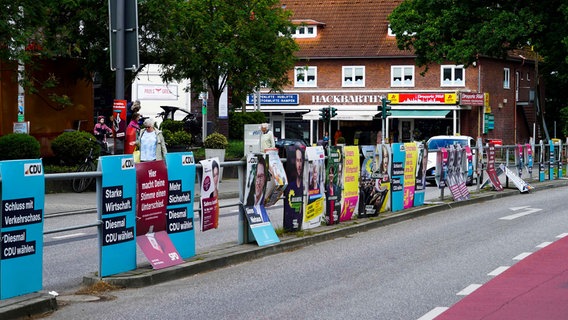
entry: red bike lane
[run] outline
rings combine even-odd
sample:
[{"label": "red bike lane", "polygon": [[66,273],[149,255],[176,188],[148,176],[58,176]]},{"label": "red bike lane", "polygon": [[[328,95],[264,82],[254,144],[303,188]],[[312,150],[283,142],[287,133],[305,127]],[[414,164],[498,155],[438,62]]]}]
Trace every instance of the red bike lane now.
[{"label": "red bike lane", "polygon": [[495,320],[568,320],[568,235],[531,254],[485,284],[435,318],[437,320],[468,320],[472,319]]}]

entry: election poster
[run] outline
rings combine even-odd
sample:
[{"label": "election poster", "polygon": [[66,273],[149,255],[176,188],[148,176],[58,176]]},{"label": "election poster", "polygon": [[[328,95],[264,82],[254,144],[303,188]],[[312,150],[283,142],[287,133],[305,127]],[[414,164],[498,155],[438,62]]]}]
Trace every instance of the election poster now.
[{"label": "election poster", "polygon": [[100,157],[98,163],[98,170],[102,172],[102,178],[97,181],[97,196],[98,218],[102,222],[99,243],[99,274],[104,277],[136,269],[136,233],[135,235],[137,198],[135,165],[132,155],[127,155],[121,155]]},{"label": "election poster", "polygon": [[43,248],[45,181],[42,162],[39,158],[32,160],[9,160],[0,162],[1,189],[2,203],[0,232],[1,236],[0,243],[1,252],[0,259],[0,298],[5,299],[38,291],[42,289],[43,255]]},{"label": "election poster", "polygon": [[325,154],[322,146],[318,146],[316,147],[307,147],[306,152],[308,176],[308,194],[302,228],[305,230],[321,226],[321,224],[325,211],[325,190],[324,186],[325,160]]},{"label": "election poster", "polygon": [[216,229],[218,227],[219,217],[218,187],[220,174],[219,159],[215,157],[210,159],[203,160],[199,161],[202,166],[201,197],[201,214],[200,227],[202,232],[212,229]]},{"label": "election poster", "polygon": [[247,153],[247,172],[245,190],[245,205],[240,207],[241,214],[245,216],[251,231],[258,245],[262,246],[279,242],[280,241],[270,221],[268,214],[264,205],[267,180],[269,172],[265,154],[258,154]]},{"label": "election poster", "polygon": [[376,146],[374,167],[373,178],[377,180],[377,198],[374,202],[376,206],[380,208],[380,212],[384,212],[391,209],[390,196],[391,192],[391,149],[389,144],[381,144]]},{"label": "election poster", "polygon": [[408,143],[404,143],[405,155],[404,176],[403,180],[404,188],[403,204],[403,208],[406,209],[413,207],[414,203],[415,188],[416,178],[416,167],[418,155],[417,148],[417,144],[414,142],[410,142]]},{"label": "election poster", "polygon": [[417,158],[415,187],[414,204],[415,207],[423,205],[425,200],[426,180],[427,168],[428,152],[426,144],[422,142],[417,142],[417,149],[418,153]]},{"label": "election poster", "polygon": [[282,196],[284,192],[288,185],[288,181],[284,167],[280,158],[278,154],[277,150],[271,150],[266,153],[268,158],[268,171],[269,173],[267,183],[265,200],[264,207],[269,207],[275,204]]},{"label": "election poster", "polygon": [[328,156],[325,193],[326,191],[326,211],[325,218],[327,225],[330,225],[339,223],[339,219],[342,203],[342,199],[341,195],[342,191],[341,182],[342,177],[341,173],[342,169],[342,146],[330,146],[328,150]]},{"label": "election poster", "polygon": [[344,169],[343,178],[343,191],[342,198],[344,199],[340,217],[340,221],[346,221],[351,220],[353,215],[357,209],[357,207],[359,196],[359,173],[360,171],[359,150],[358,146],[344,146],[344,160],[343,165]]},{"label": "election poster", "polygon": [[195,256],[194,203],[195,176],[196,168],[192,152],[171,152],[166,155],[166,160],[168,171],[168,195],[166,221],[166,229],[168,234],[174,245],[183,259],[189,258]]},{"label": "election poster", "polygon": [[284,211],[283,228],[288,231],[296,231],[301,230],[304,212],[304,165],[305,147],[298,145],[287,146],[286,174],[288,178],[288,186],[285,191],[284,198]]},{"label": "election poster", "polygon": [[158,161],[143,162],[135,164],[136,170],[136,182],[137,190],[136,213],[136,241],[144,254],[154,269],[160,269],[179,264],[183,262],[179,253],[166,232],[166,216],[168,197],[168,175],[165,163],[162,159]]},{"label": "election poster", "polygon": [[495,146],[493,142],[490,142],[489,145],[487,153],[487,171],[488,179],[492,184],[495,190],[497,191],[501,191],[504,189],[503,188],[500,181],[496,171],[495,162]]},{"label": "election poster", "polygon": [[392,143],[392,150],[391,191],[391,211],[394,212],[402,210],[404,207],[404,174],[406,154],[405,151],[405,147],[403,143]]},{"label": "election poster", "polygon": [[380,195],[378,187],[379,186],[377,178],[373,178],[373,171],[376,167],[375,162],[376,161],[375,154],[376,146],[366,145],[368,146],[361,146],[362,163],[361,165],[359,185],[359,200],[358,217],[362,217],[377,216],[380,211],[380,205],[378,205],[377,200],[380,200]]}]

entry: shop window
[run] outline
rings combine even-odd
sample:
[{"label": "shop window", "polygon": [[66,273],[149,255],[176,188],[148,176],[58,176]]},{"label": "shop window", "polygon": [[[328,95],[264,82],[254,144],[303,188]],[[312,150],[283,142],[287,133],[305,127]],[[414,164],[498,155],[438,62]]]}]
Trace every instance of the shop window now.
[{"label": "shop window", "polygon": [[391,87],[414,87],[414,66],[391,66]]},{"label": "shop window", "polygon": [[317,87],[317,67],[311,67],[308,66],[304,67],[295,67],[295,87]]},{"label": "shop window", "polygon": [[365,87],[365,66],[344,66],[342,74],[342,83],[343,87]]},{"label": "shop window", "polygon": [[441,65],[441,86],[445,87],[452,86],[465,86],[465,70],[462,65]]}]

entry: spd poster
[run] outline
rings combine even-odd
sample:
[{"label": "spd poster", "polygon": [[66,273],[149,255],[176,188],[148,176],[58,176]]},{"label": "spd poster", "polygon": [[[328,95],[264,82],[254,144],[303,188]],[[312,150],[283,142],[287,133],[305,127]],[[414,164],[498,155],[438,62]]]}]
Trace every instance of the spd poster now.
[{"label": "spd poster", "polygon": [[406,154],[405,151],[405,147],[403,143],[392,143],[392,169],[391,173],[392,177],[391,184],[391,211],[394,212],[402,210],[404,207],[404,174]]},{"label": "spd poster", "polygon": [[301,229],[302,225],[304,209],[304,148],[298,145],[287,146],[287,151],[286,174],[288,178],[288,186],[285,192],[284,203],[284,215],[283,228],[288,231],[297,231]]},{"label": "spd poster", "polygon": [[404,200],[403,208],[406,209],[411,208],[414,204],[415,187],[416,179],[416,167],[418,154],[417,149],[417,144],[414,142],[410,142],[408,143],[404,143],[405,153],[404,178]]},{"label": "spd poster", "polygon": [[328,150],[329,154],[328,159],[326,181],[326,212],[325,218],[328,225],[336,224],[339,223],[339,217],[342,205],[342,199],[341,195],[342,191],[341,183],[342,179],[342,150],[341,146],[330,146]]},{"label": "spd poster", "polygon": [[419,206],[423,205],[425,200],[426,180],[427,160],[428,156],[428,152],[426,144],[420,141],[417,145],[418,149],[418,153],[416,171],[415,189],[414,202],[414,206]]},{"label": "spd poster", "polygon": [[216,157],[200,161],[203,170],[201,186],[201,222],[200,226],[202,232],[212,229],[218,228],[219,216],[218,189],[220,168],[219,165],[219,159]]},{"label": "spd poster", "polygon": [[344,156],[343,192],[342,197],[344,201],[340,217],[340,221],[347,221],[351,219],[357,207],[359,195],[359,169],[360,171],[359,162],[359,151],[358,146],[345,146],[344,149],[345,158]]},{"label": "spd poster", "polygon": [[324,186],[325,160],[325,154],[322,146],[315,147],[306,147],[306,157],[308,161],[308,199],[303,222],[302,229],[310,229],[320,226],[325,212],[325,190]]}]

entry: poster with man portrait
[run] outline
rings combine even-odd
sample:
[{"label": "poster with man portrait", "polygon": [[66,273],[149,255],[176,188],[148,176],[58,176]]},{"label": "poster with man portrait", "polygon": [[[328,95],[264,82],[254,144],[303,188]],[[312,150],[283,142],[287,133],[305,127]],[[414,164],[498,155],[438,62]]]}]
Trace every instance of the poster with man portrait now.
[{"label": "poster with man portrait", "polygon": [[265,154],[253,154],[249,153],[247,156],[247,172],[245,190],[245,204],[241,208],[241,212],[246,218],[256,242],[260,246],[276,243],[280,241],[270,221],[268,214],[264,205],[267,180],[269,174],[268,165],[266,160],[267,158]]},{"label": "poster with man portrait", "polygon": [[422,206],[425,200],[426,180],[426,174],[428,158],[428,152],[426,144],[420,141],[417,145],[418,152],[416,170],[415,191],[414,202],[414,206]]},{"label": "poster with man portrait", "polygon": [[264,203],[265,207],[269,207],[275,204],[282,196],[288,184],[288,181],[284,167],[281,161],[277,150],[271,150],[266,153],[268,160],[268,171],[269,173],[267,181],[266,194]]},{"label": "poster with man portrait", "polygon": [[201,197],[201,217],[200,226],[202,232],[208,230],[218,228],[219,216],[218,187],[220,174],[219,160],[218,157],[199,161],[202,166]]},{"label": "poster with man portrait", "polygon": [[307,181],[308,189],[308,196],[302,229],[310,229],[320,226],[325,210],[325,190],[324,186],[325,160],[325,154],[322,146],[315,147],[306,147],[306,157],[308,161],[307,169],[308,169]]},{"label": "poster with man portrait", "polygon": [[302,225],[304,210],[304,163],[305,147],[298,145],[287,146],[286,150],[287,158],[285,169],[288,180],[288,186],[285,191],[284,196],[284,215],[283,228],[288,231],[297,231],[301,229]]},{"label": "poster with man portrait", "polygon": [[375,153],[374,170],[373,168],[372,178],[376,179],[376,189],[377,197],[374,202],[375,206],[380,208],[379,212],[389,211],[391,207],[390,204],[391,176],[391,149],[389,144],[381,144],[376,146]]},{"label": "poster with man portrait", "polygon": [[342,185],[341,181],[342,177],[342,146],[330,146],[328,150],[328,154],[327,171],[325,187],[326,197],[326,212],[325,219],[327,224],[330,225],[339,223],[339,218],[342,205],[342,199],[341,195],[342,191]]},{"label": "poster with man portrait", "polygon": [[375,146],[367,145],[365,146],[361,146],[362,161],[360,173],[359,188],[359,204],[358,217],[377,216],[380,210],[380,206],[375,205],[380,196],[377,192],[379,191],[376,183],[377,179],[372,177],[375,159]]}]

